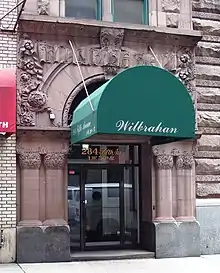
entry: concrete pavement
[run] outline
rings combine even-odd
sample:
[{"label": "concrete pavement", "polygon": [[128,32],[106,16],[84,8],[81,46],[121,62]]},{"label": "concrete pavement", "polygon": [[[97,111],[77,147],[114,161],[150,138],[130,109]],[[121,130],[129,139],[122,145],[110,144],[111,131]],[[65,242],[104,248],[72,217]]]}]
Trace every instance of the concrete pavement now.
[{"label": "concrete pavement", "polygon": [[219,267],[220,261],[220,255],[212,255],[208,256],[204,256],[197,258],[190,258],[168,259],[147,259],[125,260],[109,261],[79,262],[63,263],[41,264],[22,264],[18,265],[14,264],[0,265],[0,273],[40,273],[38,272],[47,273],[73,273],[71,272],[78,273],[86,272],[91,273],[134,273],[147,273],[145,272],[154,273],[194,273],[195,271],[201,273],[208,273],[206,272],[219,273],[220,271]]}]

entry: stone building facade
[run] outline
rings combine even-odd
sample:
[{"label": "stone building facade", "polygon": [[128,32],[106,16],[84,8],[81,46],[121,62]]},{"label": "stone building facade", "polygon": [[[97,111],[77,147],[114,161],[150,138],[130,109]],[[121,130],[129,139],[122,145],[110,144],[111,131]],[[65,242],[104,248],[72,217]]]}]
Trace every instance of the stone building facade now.
[{"label": "stone building facade", "polygon": [[[19,31],[17,77],[18,92],[17,103],[17,123],[18,127],[17,140],[17,194],[18,200],[17,219],[17,256],[19,261],[58,261],[69,260],[70,244],[69,237],[67,189],[68,185],[68,155],[70,151],[70,126],[72,112],[86,95],[81,95],[85,90],[77,64],[79,62],[86,85],[91,92],[126,68],[142,65],[160,66],[172,73],[184,84],[192,98],[197,118],[195,124],[198,140],[172,142],[171,144],[156,145],[142,144],[143,164],[149,166],[155,161],[151,168],[144,169],[142,175],[146,181],[142,180],[140,196],[142,207],[140,226],[141,247],[156,253],[156,257],[193,256],[200,256],[200,227],[201,232],[202,250],[211,231],[206,229],[206,215],[207,203],[199,201],[196,212],[196,194],[198,198],[209,197],[218,197],[218,79],[214,74],[218,72],[218,15],[212,14],[215,9],[217,14],[219,4],[214,1],[169,0],[143,1],[147,16],[142,24],[123,23],[113,22],[114,12],[113,1],[102,0],[101,20],[74,19],[65,15],[65,1],[27,0],[25,8],[19,21]],[[166,186],[158,179],[159,176],[166,177]],[[62,238],[62,245],[56,245],[56,237]],[[74,46],[77,60],[74,56],[71,42]],[[201,222],[201,226],[197,223],[196,218]],[[57,247],[61,251],[57,256]],[[214,251],[211,245],[209,251]],[[172,237],[165,237],[167,233]],[[169,242],[169,251],[166,249]],[[29,240],[33,242],[30,247]],[[176,249],[180,250],[177,254]]]},{"label": "stone building facade", "polygon": [[[8,138],[0,134],[0,226],[1,234],[0,263],[14,262],[16,258],[16,187],[16,137],[14,133]],[[12,31],[17,17],[17,11],[15,10],[9,14],[2,20],[0,22],[0,70],[11,68],[16,68],[17,58],[17,35]],[[17,0],[9,1],[0,1],[0,17],[4,16],[8,12],[17,4]]]},{"label": "stone building facade", "polygon": [[201,226],[201,251],[203,254],[220,253],[219,242],[219,167],[219,141],[220,139],[219,132],[219,58],[218,54],[219,48],[219,15],[220,3],[217,1],[208,1],[202,0],[200,1],[193,1],[193,23],[194,29],[199,30],[203,32],[203,38],[198,44],[196,51],[196,73],[198,121],[202,136],[198,142],[198,149],[196,155],[196,162],[197,202],[197,217]]}]

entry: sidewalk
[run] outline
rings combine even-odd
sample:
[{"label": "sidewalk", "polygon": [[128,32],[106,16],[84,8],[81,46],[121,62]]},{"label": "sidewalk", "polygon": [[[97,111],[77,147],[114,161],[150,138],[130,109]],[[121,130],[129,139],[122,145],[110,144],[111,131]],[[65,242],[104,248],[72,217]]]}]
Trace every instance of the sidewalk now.
[{"label": "sidewalk", "polygon": [[82,262],[61,263],[45,264],[24,264],[18,265],[14,264],[0,265],[0,272],[3,273],[60,273],[60,272],[67,273],[80,273],[84,272],[93,273],[137,273],[147,273],[145,272],[154,273],[195,273],[195,271],[201,273],[206,273],[210,272],[215,273],[219,273],[220,255],[213,255],[211,256],[204,256],[197,258],[190,258],[168,259],[144,259],[128,260],[106,261]]}]

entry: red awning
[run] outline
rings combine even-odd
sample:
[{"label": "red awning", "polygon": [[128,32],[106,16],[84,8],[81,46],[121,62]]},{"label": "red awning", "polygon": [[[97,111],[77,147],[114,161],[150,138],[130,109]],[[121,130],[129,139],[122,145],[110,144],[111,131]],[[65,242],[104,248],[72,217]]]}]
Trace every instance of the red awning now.
[{"label": "red awning", "polygon": [[11,134],[16,132],[16,70],[11,68],[9,69],[4,69],[0,70],[0,133],[3,134],[1,133]]}]

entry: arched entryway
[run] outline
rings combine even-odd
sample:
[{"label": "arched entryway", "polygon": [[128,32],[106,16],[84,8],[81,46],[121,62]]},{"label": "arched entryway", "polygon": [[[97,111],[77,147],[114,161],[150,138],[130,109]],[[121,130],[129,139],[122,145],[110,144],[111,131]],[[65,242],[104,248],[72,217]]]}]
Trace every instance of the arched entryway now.
[{"label": "arched entryway", "polygon": [[[105,143],[82,143],[70,145],[70,151],[68,155],[68,221],[70,228],[70,240],[71,250],[75,251],[79,250],[102,249],[114,249],[139,248],[141,240],[140,227],[140,179],[141,151],[140,145],[133,143],[124,143],[120,141]],[[70,107],[68,125],[72,122],[72,114],[81,102],[87,97],[84,89],[82,88],[75,97]],[[87,85],[88,94],[91,94],[106,82],[105,80],[93,82]]]}]

